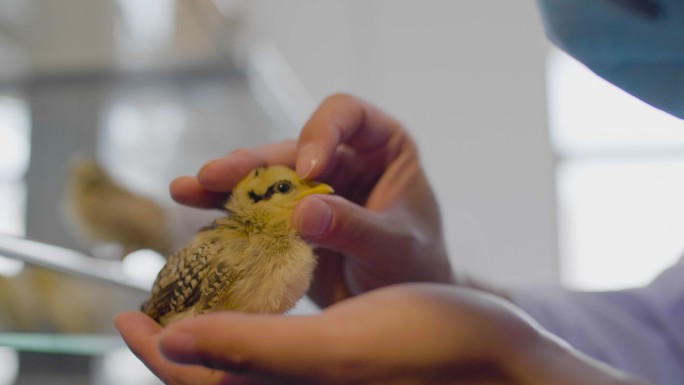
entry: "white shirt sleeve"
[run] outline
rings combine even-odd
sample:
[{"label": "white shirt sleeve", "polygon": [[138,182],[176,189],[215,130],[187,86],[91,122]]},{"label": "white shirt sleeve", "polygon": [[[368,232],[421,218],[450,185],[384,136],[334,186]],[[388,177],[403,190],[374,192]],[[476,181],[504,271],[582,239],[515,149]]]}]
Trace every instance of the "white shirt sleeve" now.
[{"label": "white shirt sleeve", "polygon": [[655,385],[684,385],[684,257],[679,263],[664,272],[647,287],[632,290],[609,292],[574,292],[558,287],[531,287],[515,289],[509,292],[514,302],[529,314],[547,330],[565,340],[575,348],[597,359]]}]

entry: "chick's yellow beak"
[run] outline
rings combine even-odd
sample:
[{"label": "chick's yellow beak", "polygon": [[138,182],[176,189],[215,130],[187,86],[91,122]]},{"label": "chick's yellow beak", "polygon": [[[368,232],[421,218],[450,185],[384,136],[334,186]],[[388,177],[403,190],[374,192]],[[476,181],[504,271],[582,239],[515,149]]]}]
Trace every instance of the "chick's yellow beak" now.
[{"label": "chick's yellow beak", "polygon": [[306,196],[313,194],[330,194],[334,193],[334,189],[330,186],[324,183],[310,181],[305,183],[303,189],[299,192],[296,198],[298,200]]}]

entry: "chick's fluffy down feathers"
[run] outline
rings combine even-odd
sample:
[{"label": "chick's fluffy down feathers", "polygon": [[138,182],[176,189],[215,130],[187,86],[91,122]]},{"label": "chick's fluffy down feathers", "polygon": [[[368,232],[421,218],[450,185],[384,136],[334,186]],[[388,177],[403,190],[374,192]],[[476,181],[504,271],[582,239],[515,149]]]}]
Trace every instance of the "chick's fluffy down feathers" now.
[{"label": "chick's fluffy down feathers", "polygon": [[133,193],[117,183],[113,179],[99,163],[91,159],[81,159],[73,163],[67,186],[67,218],[79,237],[91,243],[115,243],[121,245],[126,253],[143,248],[152,249],[162,254],[168,254],[171,250],[171,238],[169,232],[167,215],[162,207],[152,199]]},{"label": "chick's fluffy down feathers", "polygon": [[271,166],[256,168],[236,186],[226,206],[230,216],[217,219],[197,234],[192,242],[171,256],[157,277],[149,300],[142,305],[142,310],[163,325],[182,318],[219,310],[227,310],[260,313],[282,313],[292,308],[308,289],[316,262],[312,249],[296,233],[290,222],[290,215],[299,198],[314,193],[331,193],[332,189],[327,185],[300,180],[294,171],[284,166]]}]

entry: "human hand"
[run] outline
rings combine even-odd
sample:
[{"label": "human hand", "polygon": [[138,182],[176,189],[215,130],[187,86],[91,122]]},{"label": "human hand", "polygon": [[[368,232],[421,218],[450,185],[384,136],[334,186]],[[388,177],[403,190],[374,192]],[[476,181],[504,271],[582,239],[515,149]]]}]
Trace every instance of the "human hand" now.
[{"label": "human hand", "polygon": [[298,140],[268,145],[249,150],[238,150],[224,157],[207,163],[195,177],[180,177],[171,184],[171,195],[180,203],[201,207],[220,207],[235,184],[253,168],[265,164],[283,164],[295,167],[300,176],[325,182],[333,186],[339,196],[313,196],[305,198],[299,203],[292,216],[293,224],[304,239],[318,246],[319,262],[309,294],[321,307],[376,288],[398,283],[417,282],[452,283],[454,279],[443,239],[440,212],[434,195],[422,169],[414,142],[398,122],[369,104],[348,95],[336,95],[324,100],[303,128]]},{"label": "human hand", "polygon": [[165,383],[174,385],[251,384],[363,384],[384,385],[401,384],[538,385],[547,384],[566,385],[593,384],[634,385],[638,383],[571,350],[540,330],[508,302],[480,292],[441,285],[405,284],[377,290],[333,305],[318,315],[304,317],[234,313],[216,313],[179,321],[163,329],[142,313],[123,313],[116,318],[116,326],[133,352]]}]

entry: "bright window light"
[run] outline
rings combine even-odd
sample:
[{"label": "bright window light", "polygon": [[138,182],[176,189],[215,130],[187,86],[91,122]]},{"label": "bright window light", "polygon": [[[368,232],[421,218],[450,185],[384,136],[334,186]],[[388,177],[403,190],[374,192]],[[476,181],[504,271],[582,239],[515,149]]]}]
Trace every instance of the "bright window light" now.
[{"label": "bright window light", "polygon": [[29,114],[28,109],[25,103],[19,99],[4,96],[0,96],[0,180],[20,180],[25,174],[29,164],[30,148],[29,140],[30,136]]},{"label": "bright window light", "polygon": [[585,289],[614,289],[645,285],[661,271],[676,261],[684,250],[684,159],[683,159],[574,161],[564,162],[558,169],[558,193],[562,277],[569,286]]},{"label": "bright window light", "polygon": [[0,385],[10,385],[15,384],[19,374],[19,354],[15,351],[11,349],[3,347],[0,347]]},{"label": "bright window light", "polygon": [[101,383],[106,385],[123,384],[160,385],[162,384],[128,348],[122,348],[110,352],[104,355],[102,362]]},{"label": "bright window light", "polygon": [[9,182],[4,182],[0,180],[0,234],[15,236],[25,236],[25,214],[26,200],[26,189],[24,183],[15,181]]},{"label": "bright window light", "polygon": [[178,150],[187,126],[187,112],[180,99],[179,92],[175,87],[163,87],[140,90],[136,89],[116,92],[105,108],[104,121],[98,145],[98,149],[104,163],[110,170],[115,178],[136,192],[154,196],[167,196],[168,175],[164,173],[171,161],[178,157]]},{"label": "bright window light", "polygon": [[547,64],[548,74],[548,89],[550,125],[553,144],[562,155],[579,155],[588,153],[620,150],[625,151],[647,151],[673,149],[684,149],[684,121],[656,109],[644,103],[597,76],[580,63],[558,50],[553,50],[549,56]]},{"label": "bright window light", "polygon": [[[26,190],[23,178],[28,168],[30,153],[30,134],[29,113],[27,105],[19,98],[0,95],[0,234],[19,236],[25,236],[25,220]],[[14,276],[20,273],[24,266],[22,262],[7,258],[0,255],[0,276]]]},{"label": "bright window light", "polygon": [[125,256],[122,263],[122,267],[124,274],[133,279],[149,285],[150,290],[159,272],[163,267],[166,261],[166,258],[153,250],[145,249],[137,250]]},{"label": "bright window light", "polygon": [[176,4],[176,0],[117,0],[121,17],[120,24],[123,30],[121,35],[118,40],[119,45],[126,50],[141,52],[148,50],[156,50],[164,48],[170,44],[172,40],[175,26]]},{"label": "bright window light", "polygon": [[557,170],[558,224],[562,281],[570,287],[591,290],[610,290],[645,285],[666,267],[674,263],[684,252],[684,122],[645,104],[606,82],[567,55],[554,51],[548,60],[548,91],[552,142],[561,159]]}]

